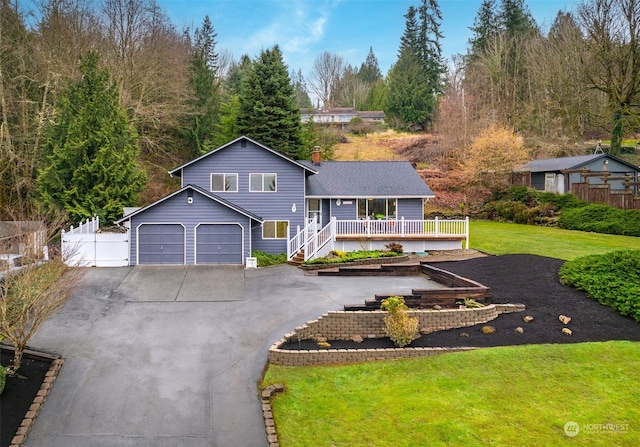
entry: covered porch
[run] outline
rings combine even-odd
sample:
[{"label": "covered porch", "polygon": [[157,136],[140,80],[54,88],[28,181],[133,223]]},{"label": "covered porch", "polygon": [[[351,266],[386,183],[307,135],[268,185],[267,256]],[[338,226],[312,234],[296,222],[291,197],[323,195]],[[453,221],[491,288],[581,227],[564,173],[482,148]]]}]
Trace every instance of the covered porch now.
[{"label": "covered porch", "polygon": [[463,220],[445,220],[437,218],[430,220],[385,219],[377,220],[369,219],[347,220],[338,220],[334,217],[325,227],[320,228],[315,219],[310,219],[305,228],[297,228],[294,237],[288,237],[287,254],[289,260],[295,257],[302,260],[307,260],[325,256],[332,250],[348,251],[385,249],[386,245],[392,242],[401,244],[405,252],[425,252],[432,250],[468,249],[469,243],[469,221],[468,217]]}]

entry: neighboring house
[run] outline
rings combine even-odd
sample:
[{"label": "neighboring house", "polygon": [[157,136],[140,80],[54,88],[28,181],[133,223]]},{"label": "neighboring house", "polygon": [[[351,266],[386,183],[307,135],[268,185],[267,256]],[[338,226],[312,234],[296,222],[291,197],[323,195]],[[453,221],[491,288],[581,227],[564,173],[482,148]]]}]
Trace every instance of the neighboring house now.
[{"label": "neighboring house", "polygon": [[18,267],[26,259],[33,260],[48,259],[47,238],[47,233],[46,224],[42,221],[0,221],[0,271]]},{"label": "neighboring house", "polygon": [[333,108],[329,109],[301,109],[301,118],[302,122],[308,122],[311,118],[314,123],[325,124],[348,124],[354,117],[360,117],[364,122],[383,123],[385,118],[385,113],[382,111],[357,111],[353,108]]},{"label": "neighboring house", "polygon": [[[571,192],[572,185],[577,183],[604,184],[604,178],[611,177],[607,182],[613,190],[624,189],[623,178],[626,174],[634,182],[638,182],[640,168],[609,154],[594,154],[590,155],[534,160],[514,170],[517,179],[515,183],[520,183],[537,190],[562,194]],[[585,177],[586,172],[592,174]]]},{"label": "neighboring house", "polygon": [[130,228],[130,264],[245,264],[254,249],[270,253],[287,253],[289,258],[304,251],[306,258],[319,255],[336,246],[338,238],[349,239],[360,247],[364,241],[420,243],[414,251],[425,251],[425,241],[436,242],[439,249],[461,248],[462,241],[467,240],[467,227],[445,227],[445,222],[423,221],[423,202],[435,195],[408,162],[320,162],[318,152],[314,152],[314,161],[295,161],[247,137],[241,137],[229,143],[170,171],[170,175],[181,178],[181,188],[156,202],[131,212],[116,222]]}]

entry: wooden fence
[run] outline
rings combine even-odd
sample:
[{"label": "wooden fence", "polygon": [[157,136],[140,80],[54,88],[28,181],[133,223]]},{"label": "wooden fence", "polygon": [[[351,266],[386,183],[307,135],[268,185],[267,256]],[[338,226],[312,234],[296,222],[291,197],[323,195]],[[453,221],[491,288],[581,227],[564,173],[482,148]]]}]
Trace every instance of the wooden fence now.
[{"label": "wooden fence", "polygon": [[640,210],[640,196],[636,195],[631,191],[623,190],[612,190],[609,185],[604,185],[590,184],[586,183],[576,183],[572,184],[571,191],[578,199],[591,203],[598,203],[622,209],[633,209]]}]

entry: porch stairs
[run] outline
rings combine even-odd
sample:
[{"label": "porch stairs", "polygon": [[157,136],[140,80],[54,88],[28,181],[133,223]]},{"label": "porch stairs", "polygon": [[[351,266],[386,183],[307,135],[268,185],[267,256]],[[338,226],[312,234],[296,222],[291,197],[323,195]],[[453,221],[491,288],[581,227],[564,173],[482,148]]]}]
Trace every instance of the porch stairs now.
[{"label": "porch stairs", "polygon": [[304,262],[305,258],[305,253],[304,249],[303,249],[299,251],[289,260],[286,262],[290,265],[297,266],[299,266]]}]

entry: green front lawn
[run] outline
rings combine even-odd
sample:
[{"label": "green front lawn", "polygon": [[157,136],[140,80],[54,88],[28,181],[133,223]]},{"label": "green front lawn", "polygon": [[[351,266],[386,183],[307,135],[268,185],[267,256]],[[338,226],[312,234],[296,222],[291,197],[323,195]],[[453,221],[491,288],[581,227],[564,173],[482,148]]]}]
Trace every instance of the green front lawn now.
[{"label": "green front lawn", "polygon": [[[640,351],[636,342],[617,342],[503,347],[417,359],[336,366],[298,368],[269,366],[263,384],[284,383],[288,390],[274,399],[274,414],[282,447],[311,446],[323,447],[482,446],[488,445],[503,446],[633,446],[640,445],[640,389],[637,385],[637,373],[640,369]],[[497,254],[522,253],[540,255],[569,260],[588,255],[640,247],[640,238],[589,233],[552,228],[491,222],[471,222],[471,248]],[[564,426],[569,421],[577,423],[580,431],[574,438],[565,435]]]},{"label": "green front lawn", "polygon": [[[451,446],[612,446],[640,446],[640,389],[637,385],[637,373],[640,369],[640,350],[634,342],[598,343],[501,347],[418,359],[335,366],[298,368],[270,366],[263,384],[284,383],[288,389],[272,401],[281,447],[374,446],[378,447]],[[580,432],[573,438],[565,435],[564,426],[569,421],[579,423]],[[597,432],[594,424],[617,424],[618,434],[608,429]]]},{"label": "green front lawn", "polygon": [[470,247],[479,250],[494,254],[533,254],[567,260],[593,254],[602,254],[610,251],[624,249],[640,249],[640,238],[628,236],[620,236],[560,229],[553,227],[548,227],[487,221],[471,221],[470,226]]}]

